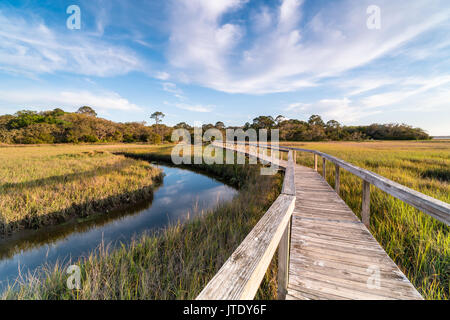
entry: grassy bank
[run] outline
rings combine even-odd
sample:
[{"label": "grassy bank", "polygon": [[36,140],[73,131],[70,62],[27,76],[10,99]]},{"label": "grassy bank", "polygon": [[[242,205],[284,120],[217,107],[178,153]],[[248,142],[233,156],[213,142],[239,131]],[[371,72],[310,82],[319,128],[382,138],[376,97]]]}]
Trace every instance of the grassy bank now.
[{"label": "grassy bank", "polygon": [[[389,255],[426,299],[449,299],[450,265],[450,242],[449,227],[427,215],[373,187],[371,187],[371,232]],[[392,142],[388,142],[294,143],[285,143],[291,146],[319,150],[338,157],[358,166],[372,171],[408,187],[450,204],[450,141],[404,142]],[[361,179],[341,169],[341,196],[359,217],[361,212],[362,186]],[[306,153],[297,153],[299,163],[313,167],[313,155]],[[327,181],[334,187],[334,166],[328,162]],[[322,172],[322,161],[319,160],[319,172]]]},{"label": "grassy bank", "polygon": [[[23,229],[33,228],[62,222],[76,216],[83,217],[97,213],[104,213],[151,197],[153,184],[161,179],[161,171],[151,166],[148,162],[127,158],[122,155],[115,155],[109,151],[116,150],[119,146],[107,145],[83,145],[77,146],[71,145],[55,146],[0,147],[0,236]],[[132,146],[137,149],[143,146]]]},{"label": "grassy bank", "polygon": [[[103,246],[86,258],[77,262],[82,271],[82,288],[78,291],[67,290],[66,282],[65,266],[51,266],[43,268],[40,273],[21,280],[3,294],[3,299],[193,299],[198,294],[238,246],[279,194],[281,183],[281,176],[261,176],[257,166],[225,165],[200,165],[195,167],[212,174],[240,187],[240,193],[230,202],[221,204],[214,210],[183,224],[174,225],[156,234],[146,235],[119,249],[111,250]],[[168,161],[170,157],[170,146],[160,148],[149,148],[148,152],[136,151],[124,149],[120,151],[137,158],[151,160]],[[273,262],[267,273],[257,297],[268,299],[276,297],[276,264]]]}]

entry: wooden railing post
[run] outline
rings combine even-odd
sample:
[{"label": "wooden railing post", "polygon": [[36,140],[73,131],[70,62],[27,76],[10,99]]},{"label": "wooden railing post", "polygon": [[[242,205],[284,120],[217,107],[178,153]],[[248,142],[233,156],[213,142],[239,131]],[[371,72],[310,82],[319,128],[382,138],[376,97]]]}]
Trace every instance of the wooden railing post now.
[{"label": "wooden railing post", "polygon": [[297,157],[295,149],[293,152],[293,161],[295,165],[297,162]]},{"label": "wooden railing post", "polygon": [[363,180],[363,185],[362,206],[362,214],[361,212],[362,220],[363,224],[368,228],[370,227],[370,183],[365,180]]},{"label": "wooden railing post", "polygon": [[317,154],[314,154],[314,167],[315,171],[318,171],[318,158]]},{"label": "wooden railing post", "polygon": [[289,267],[290,245],[290,237],[291,223],[292,217],[284,232],[279,245],[278,252],[278,281],[277,296],[278,300],[284,300],[286,297],[289,278],[288,279],[289,273]]},{"label": "wooden railing post", "polygon": [[340,194],[340,168],[338,164],[335,164],[335,190],[338,195]]},{"label": "wooden railing post", "polygon": [[326,180],[326,160],[327,159],[323,158],[323,166],[322,170],[323,169],[322,171],[324,179]]}]

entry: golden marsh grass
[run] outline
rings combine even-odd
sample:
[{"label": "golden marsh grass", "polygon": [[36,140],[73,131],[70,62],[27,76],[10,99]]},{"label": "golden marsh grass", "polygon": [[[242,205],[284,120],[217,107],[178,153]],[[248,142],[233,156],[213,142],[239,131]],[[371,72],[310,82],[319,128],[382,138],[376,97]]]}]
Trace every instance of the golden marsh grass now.
[{"label": "golden marsh grass", "polygon": [[160,178],[161,171],[153,167],[147,162],[132,159],[110,153],[119,146],[109,145],[59,145],[55,146],[0,147],[0,230],[3,234],[23,228],[36,228],[43,225],[58,223],[75,216],[85,216],[95,213],[102,213],[140,200],[146,197],[151,197],[153,183]]}]

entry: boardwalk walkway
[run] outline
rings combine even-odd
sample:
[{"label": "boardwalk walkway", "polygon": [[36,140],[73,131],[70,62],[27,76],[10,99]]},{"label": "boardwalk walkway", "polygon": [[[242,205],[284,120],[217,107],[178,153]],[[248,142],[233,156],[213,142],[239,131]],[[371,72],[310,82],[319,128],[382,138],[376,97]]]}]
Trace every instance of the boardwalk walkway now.
[{"label": "boardwalk walkway", "polygon": [[292,219],[288,290],[286,299],[423,299],[419,293],[389,257],[367,229],[346,204],[321,176],[314,170],[303,166],[295,165],[295,174],[296,200]]},{"label": "boardwalk walkway", "polygon": [[[288,155],[289,161],[279,160],[278,164],[286,170],[282,194],[196,299],[251,299],[255,294],[279,242],[278,273],[279,298],[294,299],[331,299],[335,300],[352,299],[409,299],[423,299],[422,297],[370,233],[364,223],[359,220],[347,205],[316,170],[295,164],[291,150]],[[218,147],[238,151],[247,155],[274,162],[270,156],[229,145],[217,145]],[[449,210],[447,204],[438,204],[445,213]],[[289,224],[285,217],[292,217]],[[400,188],[391,182],[392,187]]]}]

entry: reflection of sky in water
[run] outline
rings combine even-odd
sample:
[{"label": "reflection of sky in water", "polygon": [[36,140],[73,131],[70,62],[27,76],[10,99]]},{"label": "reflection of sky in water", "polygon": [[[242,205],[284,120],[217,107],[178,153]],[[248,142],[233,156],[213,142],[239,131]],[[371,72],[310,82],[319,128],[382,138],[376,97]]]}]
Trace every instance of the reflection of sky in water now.
[{"label": "reflection of sky in water", "polygon": [[51,230],[39,230],[39,242],[34,244],[34,248],[26,249],[25,243],[33,244],[33,233],[28,237],[16,241],[12,244],[4,242],[0,246],[10,246],[4,251],[20,252],[0,261],[0,286],[6,279],[13,280],[17,277],[19,265],[23,274],[47,262],[52,264],[56,261],[67,262],[70,258],[75,259],[90,252],[99,246],[100,242],[109,243],[121,242],[128,243],[136,235],[141,234],[147,230],[160,228],[184,219],[188,216],[192,217],[207,209],[215,207],[219,202],[231,200],[237,191],[209,177],[187,170],[172,167],[160,166],[165,172],[163,184],[155,191],[152,203],[147,208],[136,210],[136,212],[127,212],[110,221],[100,223],[95,221],[89,222],[90,226],[82,227],[83,223],[70,225],[69,230],[59,231],[62,235],[55,236]]}]

